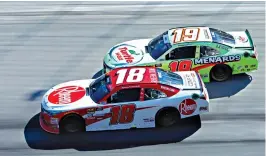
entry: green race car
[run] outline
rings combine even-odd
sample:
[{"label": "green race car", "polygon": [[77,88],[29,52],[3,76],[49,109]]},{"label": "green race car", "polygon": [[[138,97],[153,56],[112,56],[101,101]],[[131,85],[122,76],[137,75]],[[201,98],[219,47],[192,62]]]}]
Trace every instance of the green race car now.
[{"label": "green race car", "polygon": [[248,30],[242,31],[225,32],[220,30],[203,26],[197,27],[193,26],[191,27],[179,27],[170,29],[154,38],[133,40],[120,43],[111,48],[104,58],[103,71],[105,73],[115,68],[130,66],[154,66],[174,72],[177,71],[184,71],[193,70],[199,72],[204,82],[217,81],[226,81],[234,74],[238,74],[253,71],[258,69],[258,55],[250,34]]}]

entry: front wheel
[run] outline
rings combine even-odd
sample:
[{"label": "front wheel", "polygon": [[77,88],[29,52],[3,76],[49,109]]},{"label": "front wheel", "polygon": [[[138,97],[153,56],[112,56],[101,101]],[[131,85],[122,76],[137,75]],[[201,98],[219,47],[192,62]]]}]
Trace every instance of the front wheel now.
[{"label": "front wheel", "polygon": [[226,65],[217,65],[213,67],[210,73],[212,79],[216,81],[220,82],[228,80],[231,76],[232,75],[232,71],[230,67]]},{"label": "front wheel", "polygon": [[79,117],[75,116],[71,116],[64,118],[60,124],[60,133],[73,133],[84,132],[85,130],[85,124],[83,120]]}]

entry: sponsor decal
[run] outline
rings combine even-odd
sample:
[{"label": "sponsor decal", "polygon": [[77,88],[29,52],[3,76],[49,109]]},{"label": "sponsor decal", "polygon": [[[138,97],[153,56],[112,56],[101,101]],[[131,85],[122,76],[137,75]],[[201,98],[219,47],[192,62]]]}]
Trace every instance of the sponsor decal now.
[{"label": "sponsor decal", "polygon": [[86,92],[84,88],[77,86],[67,86],[65,87],[64,87],[57,89],[51,93],[50,94],[48,97],[48,101],[51,103],[56,104],[68,104],[73,103],[79,100],[83,97],[84,97]]},{"label": "sponsor decal", "polygon": [[205,107],[201,107],[200,106],[199,111],[207,111],[208,109],[208,107],[206,106]]},{"label": "sponsor decal", "polygon": [[146,118],[142,120],[145,122],[154,122],[155,120],[155,119],[151,117],[152,118]]},{"label": "sponsor decal", "polygon": [[248,73],[251,69],[247,69]]},{"label": "sponsor decal", "polygon": [[152,83],[156,83],[157,81],[157,75],[155,74],[150,74],[150,79]]},{"label": "sponsor decal", "polygon": [[129,64],[136,63],[142,60],[143,56],[143,52],[135,47],[130,45],[124,44],[112,48],[110,52],[111,57],[116,58],[113,60],[116,60],[118,62],[125,61],[125,63]]},{"label": "sponsor decal", "polygon": [[191,86],[195,85],[196,82],[194,80],[194,84],[192,79],[187,73],[185,76],[187,80],[189,86]]},{"label": "sponsor decal", "polygon": [[89,120],[93,120],[97,118],[93,116],[92,116],[88,116],[87,119]]},{"label": "sponsor decal", "polygon": [[134,85],[130,86],[124,86],[120,87],[123,89],[134,88],[140,88],[140,86],[138,85]]},{"label": "sponsor decal", "polygon": [[239,71],[244,72],[246,70],[243,68]]},{"label": "sponsor decal", "polygon": [[205,58],[195,59],[194,62],[195,65],[204,64],[220,63],[227,62],[239,61],[241,59],[241,55],[230,55],[228,56],[223,56],[209,57]]},{"label": "sponsor decal", "polygon": [[58,118],[50,118],[50,124],[58,124],[59,121]]},{"label": "sponsor decal", "polygon": [[209,34],[208,36],[208,32],[205,28],[204,30],[204,34],[206,39],[210,39]]},{"label": "sponsor decal", "polygon": [[248,68],[248,65],[245,65],[245,68]]},{"label": "sponsor decal", "polygon": [[182,101],[179,106],[179,110],[182,115],[189,115],[193,114],[197,107],[197,106],[196,102],[192,99],[186,99]]},{"label": "sponsor decal", "polygon": [[237,38],[240,42],[245,43],[249,40],[247,38],[243,36],[240,36]]},{"label": "sponsor decal", "polygon": [[87,112],[95,112],[96,110],[96,108],[89,108],[88,107]]},{"label": "sponsor decal", "polygon": [[229,48],[226,46],[221,45],[217,45],[216,48],[222,49],[228,51]]},{"label": "sponsor decal", "polygon": [[104,114],[95,114],[92,116],[97,117],[104,117],[106,115]]},{"label": "sponsor decal", "polygon": [[161,86],[161,90],[162,89],[169,91],[174,92],[176,91],[172,88],[167,87],[165,86]]},{"label": "sponsor decal", "polygon": [[254,64],[249,67],[254,68],[257,66]]},{"label": "sponsor decal", "polygon": [[149,73],[156,73],[156,72],[155,68],[149,68]]}]

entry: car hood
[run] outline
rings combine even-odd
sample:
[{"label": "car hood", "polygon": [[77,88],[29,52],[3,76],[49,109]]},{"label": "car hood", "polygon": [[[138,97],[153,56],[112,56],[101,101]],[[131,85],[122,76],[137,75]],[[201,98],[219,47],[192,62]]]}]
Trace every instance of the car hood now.
[{"label": "car hood", "polygon": [[98,105],[87,95],[86,90],[86,88],[95,80],[93,79],[89,79],[87,80],[79,80],[71,81],[59,84],[53,87],[47,91],[43,97],[42,102],[42,107],[46,110],[60,111],[64,111],[82,108],[88,107],[92,107]]},{"label": "car hood", "polygon": [[132,66],[146,63],[155,62],[155,60],[151,57],[149,53],[146,52],[145,48],[148,44],[151,39],[139,39],[137,40],[133,40],[124,42],[116,45],[109,50],[104,59],[105,64],[109,67],[112,68],[122,67],[127,66]]}]

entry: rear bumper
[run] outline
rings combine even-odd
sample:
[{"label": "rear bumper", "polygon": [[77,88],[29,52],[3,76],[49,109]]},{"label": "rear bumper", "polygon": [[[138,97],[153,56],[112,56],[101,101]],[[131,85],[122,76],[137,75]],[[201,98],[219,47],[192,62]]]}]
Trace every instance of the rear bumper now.
[{"label": "rear bumper", "polygon": [[47,132],[55,134],[59,134],[59,129],[58,125],[54,125],[49,123],[50,121],[50,117],[41,112],[39,116],[39,122],[42,129]]}]

